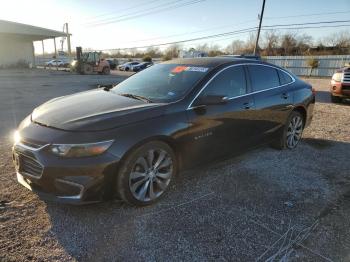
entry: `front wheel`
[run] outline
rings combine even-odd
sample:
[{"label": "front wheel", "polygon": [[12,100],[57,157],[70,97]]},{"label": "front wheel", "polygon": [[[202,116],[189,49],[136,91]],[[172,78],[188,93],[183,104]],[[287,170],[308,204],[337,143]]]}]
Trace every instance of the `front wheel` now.
[{"label": "front wheel", "polygon": [[120,168],[117,179],[116,188],[118,194],[122,199],[130,204],[138,206],[143,206],[151,204],[158,200],[166,191],[172,179],[177,171],[177,164],[176,157],[172,149],[165,143],[158,141],[154,141],[143,145],[131,152],[126,158]]},{"label": "front wheel", "polygon": [[288,118],[283,131],[282,134],[279,139],[272,144],[273,147],[279,149],[292,149],[296,148],[296,147],[301,139],[303,131],[305,125],[303,116],[299,112],[295,111],[293,111]]}]

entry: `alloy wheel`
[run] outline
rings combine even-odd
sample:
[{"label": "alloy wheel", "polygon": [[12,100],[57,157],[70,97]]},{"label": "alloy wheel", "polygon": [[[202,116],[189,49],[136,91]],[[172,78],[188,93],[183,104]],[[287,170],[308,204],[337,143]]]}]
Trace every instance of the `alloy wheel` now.
[{"label": "alloy wheel", "polygon": [[291,120],[288,126],[286,138],[286,146],[290,149],[292,149],[296,147],[301,138],[303,129],[303,121],[301,117],[297,115],[296,114]]},{"label": "alloy wheel", "polygon": [[174,170],[173,166],[173,162],[171,157],[165,150],[161,149],[150,149],[145,154],[138,157],[135,163],[129,176],[129,187],[132,194],[137,200],[144,202],[148,202],[156,199],[164,193],[169,184]]}]

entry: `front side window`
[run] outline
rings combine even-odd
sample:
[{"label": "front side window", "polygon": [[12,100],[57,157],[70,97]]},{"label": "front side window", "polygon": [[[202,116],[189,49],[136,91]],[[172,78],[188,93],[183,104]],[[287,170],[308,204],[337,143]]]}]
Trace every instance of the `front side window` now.
[{"label": "front side window", "polygon": [[245,74],[243,66],[235,66],[225,70],[215,77],[202,92],[200,96],[209,95],[214,95],[225,96],[230,98],[246,94],[246,81]]},{"label": "front side window", "polygon": [[114,93],[122,95],[128,94],[145,97],[153,102],[170,102],[175,101],[185,96],[185,94],[191,90],[196,83],[202,79],[206,75],[210,68],[206,67],[201,67],[181,64],[157,64],[142,71],[130,77],[114,87],[111,91]]},{"label": "front side window", "polygon": [[275,68],[261,65],[248,65],[248,70],[250,77],[253,91],[255,92],[279,86],[280,85],[279,81],[279,77],[276,69]]}]

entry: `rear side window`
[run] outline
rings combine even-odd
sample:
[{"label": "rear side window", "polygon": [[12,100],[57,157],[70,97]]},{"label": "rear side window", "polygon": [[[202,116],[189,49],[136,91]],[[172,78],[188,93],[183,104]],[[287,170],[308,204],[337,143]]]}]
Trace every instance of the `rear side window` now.
[{"label": "rear side window", "polygon": [[279,81],[279,77],[276,69],[275,68],[261,65],[250,65],[249,64],[248,69],[250,76],[253,91],[259,91],[264,90],[270,88],[276,87],[280,85]]},{"label": "rear side window", "polygon": [[278,73],[280,80],[280,84],[282,85],[291,83],[293,80],[288,74],[280,70],[276,70],[278,71]]},{"label": "rear side window", "polygon": [[246,94],[246,81],[245,74],[243,66],[235,66],[225,70],[215,77],[202,92],[202,95],[219,95],[226,96],[230,98]]}]

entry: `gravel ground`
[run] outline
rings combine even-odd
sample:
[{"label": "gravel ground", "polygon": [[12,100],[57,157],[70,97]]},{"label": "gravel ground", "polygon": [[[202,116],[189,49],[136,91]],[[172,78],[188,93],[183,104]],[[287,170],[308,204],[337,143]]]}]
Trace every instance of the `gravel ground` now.
[{"label": "gravel ground", "polygon": [[[295,151],[277,151],[267,147],[262,147],[235,157],[209,164],[181,173],[166,196],[158,203],[150,207],[140,208],[129,207],[118,201],[114,201],[85,206],[69,206],[43,202],[35,195],[16,182],[10,151],[9,130],[36,105],[51,97],[91,88],[99,81],[120,81],[121,77],[117,75],[102,79],[96,76],[74,76],[61,73],[53,73],[47,78],[47,73],[35,72],[27,79],[28,72],[18,72],[0,73],[0,133],[1,137],[0,148],[1,155],[0,166],[0,261],[150,261],[179,260],[194,261],[217,260],[226,261],[277,260],[285,258],[291,261],[350,261],[350,255],[350,161],[350,108],[349,104],[330,104],[328,90],[328,79],[306,79],[318,90],[313,122],[304,134],[304,139]],[[72,87],[67,86],[72,81]]]}]

